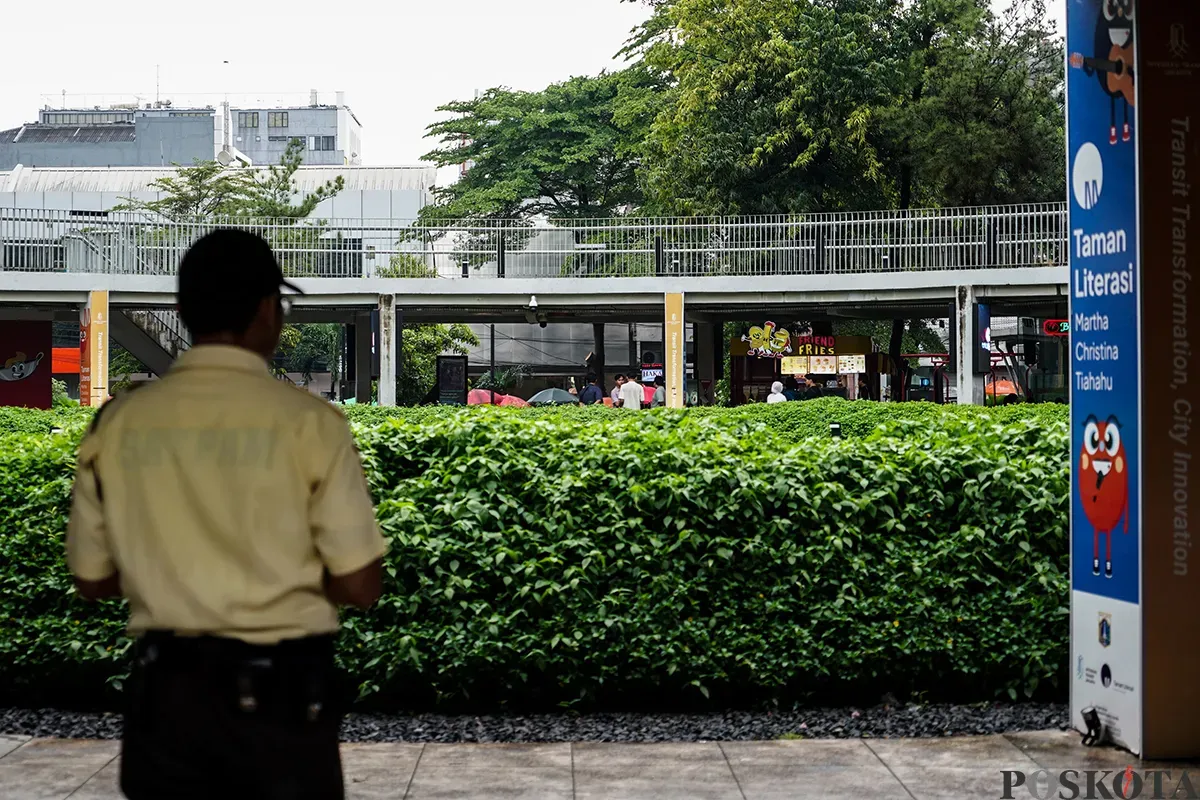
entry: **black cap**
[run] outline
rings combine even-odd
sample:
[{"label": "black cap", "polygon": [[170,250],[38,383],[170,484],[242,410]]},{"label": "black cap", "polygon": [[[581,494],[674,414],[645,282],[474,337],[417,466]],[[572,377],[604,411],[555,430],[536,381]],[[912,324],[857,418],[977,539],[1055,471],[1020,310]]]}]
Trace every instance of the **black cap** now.
[{"label": "black cap", "polygon": [[303,295],[299,288],[285,280],[280,266],[267,241],[252,232],[236,229],[217,229],[200,238],[189,249],[180,263],[178,278],[178,299],[181,316],[194,336],[226,331],[241,332],[248,327],[263,299],[278,294],[284,289]]}]

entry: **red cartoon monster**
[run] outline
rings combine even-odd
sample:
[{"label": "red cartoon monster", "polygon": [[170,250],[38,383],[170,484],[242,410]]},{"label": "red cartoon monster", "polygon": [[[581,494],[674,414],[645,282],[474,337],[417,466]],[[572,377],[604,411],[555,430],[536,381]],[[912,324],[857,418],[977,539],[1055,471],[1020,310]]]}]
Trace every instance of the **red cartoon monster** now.
[{"label": "red cartoon monster", "polygon": [[1121,440],[1119,421],[1111,415],[1105,423],[1090,415],[1086,422],[1078,485],[1084,513],[1094,529],[1094,551],[1093,574],[1100,575],[1099,541],[1101,534],[1106,535],[1105,577],[1112,578],[1112,533],[1124,516],[1124,533],[1129,531],[1129,511],[1128,504],[1129,486],[1128,463]]}]

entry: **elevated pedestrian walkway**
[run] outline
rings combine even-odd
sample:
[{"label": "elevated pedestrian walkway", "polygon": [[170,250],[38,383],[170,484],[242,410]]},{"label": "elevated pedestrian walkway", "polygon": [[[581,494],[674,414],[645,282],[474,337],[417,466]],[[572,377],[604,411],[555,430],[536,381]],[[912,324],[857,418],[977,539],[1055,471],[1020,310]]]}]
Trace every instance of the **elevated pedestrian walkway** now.
[{"label": "elevated pedestrian walkway", "polygon": [[[172,312],[178,263],[193,241],[218,225],[254,230],[272,243],[284,270],[307,294],[296,301],[295,321],[344,322],[367,330],[365,315],[383,309],[400,336],[406,322],[662,322],[665,294],[680,293],[686,297],[686,321],[706,324],[767,314],[807,318],[922,318],[963,315],[959,298],[990,304],[993,315],[1065,316],[1069,245],[1066,204],[1034,205],[764,217],[553,220],[465,220],[437,222],[402,219],[226,219],[191,222],[167,221],[132,212],[0,208],[0,310],[11,315],[25,308],[72,320],[93,290],[108,290],[111,306],[125,315],[114,334],[150,351],[143,363],[165,365],[188,341]],[[146,336],[140,337],[124,323],[131,320]],[[384,375],[393,357],[384,353]]]}]

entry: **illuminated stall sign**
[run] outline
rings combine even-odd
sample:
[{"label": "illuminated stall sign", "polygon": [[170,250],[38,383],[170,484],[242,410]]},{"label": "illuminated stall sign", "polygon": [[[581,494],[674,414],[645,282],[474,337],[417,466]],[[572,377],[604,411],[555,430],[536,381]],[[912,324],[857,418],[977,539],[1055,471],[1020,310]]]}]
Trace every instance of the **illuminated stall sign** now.
[{"label": "illuminated stall sign", "polygon": [[838,373],[843,375],[850,374],[861,374],[867,371],[865,354],[856,354],[852,355],[838,355]]},{"label": "illuminated stall sign", "polygon": [[1053,320],[1045,320],[1043,323],[1043,331],[1046,336],[1061,337],[1070,335],[1070,324],[1069,320],[1061,319],[1055,319]]},{"label": "illuminated stall sign", "polygon": [[822,375],[831,375],[837,373],[838,361],[836,356],[832,355],[817,355],[810,358],[810,369],[813,374]]},{"label": "illuminated stall sign", "polygon": [[798,356],[835,356],[836,340],[831,336],[802,336],[795,339],[795,351]]},{"label": "illuminated stall sign", "polygon": [[741,341],[749,344],[748,355],[767,358],[780,358],[793,352],[792,339],[790,332],[782,328],[778,328],[774,322],[768,321],[761,327],[756,326],[750,328],[748,333],[741,337]]},{"label": "illuminated stall sign", "polygon": [[804,375],[810,373],[810,358],[807,356],[789,356],[781,359],[780,370],[781,375]]}]

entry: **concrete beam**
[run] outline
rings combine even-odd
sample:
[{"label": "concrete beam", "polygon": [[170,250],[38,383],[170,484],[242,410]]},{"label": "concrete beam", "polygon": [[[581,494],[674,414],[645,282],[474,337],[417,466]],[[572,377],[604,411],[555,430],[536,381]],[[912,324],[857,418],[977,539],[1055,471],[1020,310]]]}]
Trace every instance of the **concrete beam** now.
[{"label": "concrete beam", "polygon": [[56,318],[56,311],[49,309],[11,307],[0,307],[0,320],[31,321],[54,321]]},{"label": "concrete beam", "polygon": [[[396,307],[428,307],[525,308],[531,295],[537,295],[542,311],[583,307],[641,306],[650,309],[660,308],[664,293],[685,292],[691,307],[699,311],[711,305],[781,305],[821,303],[840,304],[953,300],[956,286],[976,286],[976,295],[985,298],[1037,298],[1065,296],[1068,279],[1067,267],[804,275],[721,277],[506,279],[457,279],[311,278],[295,280],[306,295],[295,298],[297,307],[374,308],[380,295],[394,295]],[[109,289],[112,304],[174,306],[176,279],[172,276],[23,273],[4,273],[0,302],[84,302],[89,290]]]}]

